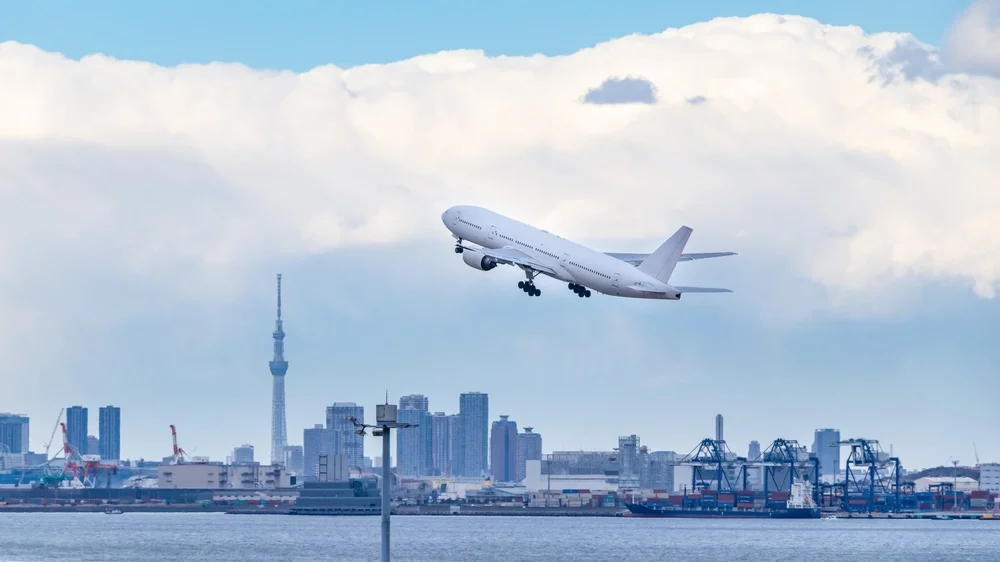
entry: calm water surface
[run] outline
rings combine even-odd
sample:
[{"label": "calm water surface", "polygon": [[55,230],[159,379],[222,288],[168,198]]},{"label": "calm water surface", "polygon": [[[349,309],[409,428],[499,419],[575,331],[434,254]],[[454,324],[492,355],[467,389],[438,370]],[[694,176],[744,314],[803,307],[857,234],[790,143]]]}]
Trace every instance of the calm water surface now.
[{"label": "calm water surface", "polygon": [[[393,560],[404,561],[612,561],[631,560],[754,561],[769,560],[792,561],[1000,561],[1000,522],[981,521],[851,520],[770,521],[736,520],[721,521],[585,518],[404,516],[393,518]],[[352,517],[239,516],[220,514],[0,514],[0,561],[72,560],[91,561],[180,560],[187,561],[356,561],[379,560],[379,517]]]}]

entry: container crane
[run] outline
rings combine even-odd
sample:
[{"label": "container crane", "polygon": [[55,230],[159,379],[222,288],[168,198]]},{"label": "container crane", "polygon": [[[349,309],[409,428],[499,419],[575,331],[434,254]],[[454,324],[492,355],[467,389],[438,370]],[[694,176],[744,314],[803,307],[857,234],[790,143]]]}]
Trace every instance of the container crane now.
[{"label": "container crane", "polygon": [[172,436],[173,450],[173,457],[172,464],[182,464],[186,462],[187,452],[178,446],[176,428],[171,423],[170,427]]}]

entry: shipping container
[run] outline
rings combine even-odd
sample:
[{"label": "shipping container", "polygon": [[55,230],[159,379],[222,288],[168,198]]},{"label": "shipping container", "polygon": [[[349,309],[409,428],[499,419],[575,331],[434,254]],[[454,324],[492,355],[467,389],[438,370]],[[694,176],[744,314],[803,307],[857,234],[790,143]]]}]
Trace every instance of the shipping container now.
[{"label": "shipping container", "polygon": [[735,500],[735,496],[732,494],[718,494],[718,503],[733,503]]},{"label": "shipping container", "polygon": [[737,508],[742,509],[751,509],[755,506],[753,502],[738,502],[736,505]]}]

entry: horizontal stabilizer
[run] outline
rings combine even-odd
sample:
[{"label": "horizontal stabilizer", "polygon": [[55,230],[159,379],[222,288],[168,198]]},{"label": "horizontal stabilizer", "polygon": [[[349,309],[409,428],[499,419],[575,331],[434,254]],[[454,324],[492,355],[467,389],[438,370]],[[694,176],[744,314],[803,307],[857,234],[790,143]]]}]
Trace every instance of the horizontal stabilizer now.
[{"label": "horizontal stabilizer", "polygon": [[673,286],[676,290],[682,293],[732,293],[733,291],[729,289],[723,288],[699,287],[695,287]]},{"label": "horizontal stabilizer", "polygon": [[[708,252],[704,253],[682,253],[678,261],[681,262],[705,259],[729,256],[740,255],[736,252]],[[650,254],[644,253],[624,253],[608,252],[605,254],[623,261],[638,267]]]}]

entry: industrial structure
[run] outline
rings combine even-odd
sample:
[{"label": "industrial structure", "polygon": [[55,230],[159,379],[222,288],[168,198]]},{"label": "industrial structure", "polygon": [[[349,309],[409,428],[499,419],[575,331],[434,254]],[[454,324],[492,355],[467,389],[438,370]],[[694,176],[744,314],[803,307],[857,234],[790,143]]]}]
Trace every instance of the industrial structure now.
[{"label": "industrial structure", "polygon": [[284,334],[281,313],[281,275],[280,272],[277,276],[277,315],[275,327],[273,334],[273,358],[269,364],[273,384],[272,389],[271,455],[271,464],[283,463],[287,444],[286,418],[285,411],[285,377],[288,367],[288,363],[284,357]]}]

